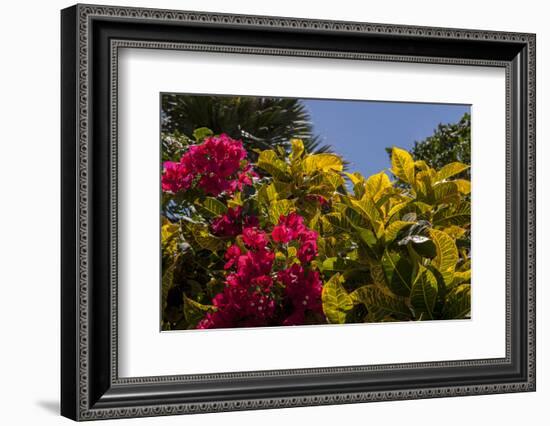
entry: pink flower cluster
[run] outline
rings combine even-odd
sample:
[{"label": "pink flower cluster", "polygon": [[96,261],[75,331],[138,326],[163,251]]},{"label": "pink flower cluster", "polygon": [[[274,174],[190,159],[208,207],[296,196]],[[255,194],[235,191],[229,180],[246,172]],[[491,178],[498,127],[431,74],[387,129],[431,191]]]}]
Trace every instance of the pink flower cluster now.
[{"label": "pink flower cluster", "polygon": [[299,244],[297,254],[300,264],[294,263],[289,268],[279,271],[277,275],[278,280],[283,284],[286,298],[292,303],[293,311],[283,322],[284,325],[298,325],[304,323],[306,311],[310,311],[314,313],[322,313],[321,295],[322,291],[322,283],[318,271],[311,269],[310,262],[318,255],[317,241],[318,233],[306,227],[303,221],[303,217],[292,211],[288,216],[282,216],[272,232],[272,240],[285,244],[295,241]]},{"label": "pink flower cluster", "polygon": [[288,216],[281,216],[278,225],[275,226],[272,232],[272,236],[274,241],[286,244],[294,240],[299,241],[300,245],[298,251],[298,258],[302,264],[309,262],[317,256],[317,233],[314,231],[306,227],[303,221],[303,217],[292,211]]},{"label": "pink flower cluster", "polygon": [[231,194],[238,190],[242,190],[243,186],[252,184],[252,178],[256,176],[250,164],[245,160],[247,153],[243,146],[242,141],[233,139],[225,134],[208,137],[200,144],[190,146],[189,150],[182,156],[179,162],[168,161],[164,163],[164,171],[162,177],[162,191],[176,193],[180,191],[189,189],[195,185],[209,195],[217,196],[224,192]]},{"label": "pink flower cluster", "polygon": [[[208,328],[247,327],[280,324],[276,317],[282,317],[283,325],[296,325],[305,323],[307,310],[317,314],[322,314],[321,296],[322,284],[318,272],[313,269],[310,263],[317,255],[317,233],[306,227],[301,216],[293,212],[286,216],[281,216],[279,222],[273,229],[270,235],[258,227],[257,219],[242,219],[242,210],[230,209],[227,213],[214,221],[212,225],[219,234],[232,235],[242,229],[240,233],[243,245],[232,244],[227,250],[224,257],[226,261],[224,268],[231,271],[226,278],[224,290],[213,298],[213,303],[217,310],[207,314],[198,324],[196,328]],[[285,264],[283,269],[274,270],[275,249],[284,250],[290,245],[297,246],[297,256],[300,263]]]},{"label": "pink flower cluster", "polygon": [[257,227],[259,223],[257,217],[253,215],[243,215],[243,211],[242,207],[238,206],[234,208],[228,208],[227,212],[221,216],[218,217],[213,220],[211,225],[212,233],[217,236],[224,237],[234,237],[241,234],[243,231],[243,227]]},{"label": "pink flower cluster", "polygon": [[237,245],[230,246],[225,255],[226,262],[225,269],[236,269],[226,277],[226,284],[223,291],[214,297],[213,304],[216,308],[215,312],[208,313],[198,324],[196,328],[224,328],[238,326],[247,327],[267,325],[275,313],[276,305],[274,296],[272,292],[273,280],[271,275],[275,254],[267,247],[269,242],[267,234],[256,227],[248,227],[243,229],[242,238],[247,250],[245,254]]}]

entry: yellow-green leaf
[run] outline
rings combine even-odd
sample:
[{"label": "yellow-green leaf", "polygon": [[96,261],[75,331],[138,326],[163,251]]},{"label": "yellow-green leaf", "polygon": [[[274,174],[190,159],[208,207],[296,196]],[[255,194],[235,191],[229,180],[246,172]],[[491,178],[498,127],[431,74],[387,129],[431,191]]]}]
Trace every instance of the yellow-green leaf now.
[{"label": "yellow-green leaf", "polygon": [[435,173],[432,168],[427,170],[421,171],[416,174],[416,179],[415,186],[416,190],[422,194],[427,197],[431,197],[433,192],[433,178]]},{"label": "yellow-green leaf", "polygon": [[470,317],[471,307],[471,288],[470,284],[462,284],[455,288],[447,295],[443,312],[444,319],[466,319]]},{"label": "yellow-green leaf", "polygon": [[395,294],[406,297],[409,296],[411,289],[413,266],[405,256],[403,256],[396,252],[392,252],[386,249],[381,260],[385,275],[388,288]]},{"label": "yellow-green leaf", "polygon": [[162,304],[164,310],[167,304],[168,290],[172,287],[175,268],[176,266],[176,262],[172,262],[167,265],[162,272],[162,290],[161,288],[162,295]]},{"label": "yellow-green leaf", "polygon": [[459,191],[463,194],[469,194],[471,191],[471,183],[469,180],[463,179],[457,179],[453,181],[457,186]]},{"label": "yellow-green leaf", "polygon": [[386,229],[384,233],[384,240],[387,245],[394,241],[400,231],[407,227],[415,224],[415,222],[396,220],[389,225]]},{"label": "yellow-green leaf", "polygon": [[211,197],[207,197],[202,203],[195,202],[195,204],[202,212],[206,212],[208,215],[216,217],[222,215],[227,212],[227,207],[223,203],[216,199]]},{"label": "yellow-green leaf", "polygon": [[358,201],[351,198],[352,205],[359,209],[363,214],[365,218],[366,218],[373,224],[381,221],[381,216],[375,204],[371,199],[365,197]]},{"label": "yellow-green leaf", "polygon": [[408,206],[410,202],[411,201],[406,201],[393,205],[395,206],[392,206],[387,214],[387,220],[389,220],[401,210]]},{"label": "yellow-green leaf", "polygon": [[372,279],[375,284],[381,287],[385,287],[386,285],[384,269],[381,264],[382,263],[375,262],[371,262],[370,267],[370,274]]},{"label": "yellow-green leaf", "polygon": [[272,202],[279,199],[286,198],[290,195],[290,190],[291,184],[278,181],[275,180],[268,184],[265,184],[259,188],[258,193],[258,201],[266,205],[268,205]]},{"label": "yellow-green leaf", "polygon": [[469,166],[459,162],[454,162],[448,164],[444,166],[437,172],[436,177],[436,181],[441,181],[448,178],[460,173],[469,168]]},{"label": "yellow-green leaf", "polygon": [[353,185],[355,185],[359,183],[363,183],[365,180],[365,179],[359,172],[349,173],[345,172],[345,175],[349,178]]},{"label": "yellow-green leaf", "polygon": [[188,324],[189,328],[194,328],[201,319],[209,312],[215,310],[215,307],[210,305],[204,305],[191,299],[184,295],[183,298],[184,306],[183,310],[185,318]]},{"label": "yellow-green leaf", "polygon": [[278,179],[285,181],[289,181],[291,176],[290,173],[290,166],[285,162],[278,157],[274,150],[265,150],[260,153],[257,163],[257,166],[266,171]]},{"label": "yellow-green leaf", "polygon": [[398,319],[408,319],[411,315],[410,309],[402,299],[382,291],[380,288],[371,285],[367,285],[359,288],[352,292],[351,295],[352,301],[357,304],[364,304],[367,308],[369,312],[369,317],[376,320],[379,320],[384,317],[390,315]]},{"label": "yellow-green leaf", "polygon": [[452,281],[453,275],[458,259],[458,251],[454,240],[444,232],[436,229],[430,229],[430,235],[436,248],[436,256],[432,261],[432,265],[436,267],[443,277],[446,284],[449,285]]},{"label": "yellow-green leaf", "polygon": [[397,177],[403,181],[408,183],[412,185],[415,183],[415,177],[414,162],[410,154],[405,150],[393,146],[392,153],[392,173]]},{"label": "yellow-green leaf", "polygon": [[410,297],[411,303],[415,311],[415,316],[418,320],[420,318],[427,319],[433,319],[433,311],[438,292],[437,279],[430,270],[423,267],[421,267],[412,287]]},{"label": "yellow-green leaf", "polygon": [[241,196],[241,192],[236,192],[233,197],[232,199],[228,200],[228,207],[234,208],[238,206],[242,206],[243,204],[243,202]]},{"label": "yellow-green leaf", "polygon": [[318,154],[308,155],[304,160],[304,170],[306,174],[312,174],[319,171],[325,172],[326,171],[337,171],[339,172],[343,170],[343,161],[337,154],[322,153]]},{"label": "yellow-green leaf", "polygon": [[452,283],[452,287],[456,286],[460,284],[467,283],[471,280],[471,270],[466,270],[468,271],[458,271],[454,273]]},{"label": "yellow-green leaf", "polygon": [[433,222],[434,226],[444,226],[453,225],[462,226],[470,223],[471,219],[471,208],[470,203],[464,202],[456,206],[451,206],[445,209],[441,209],[435,214],[433,218]]},{"label": "yellow-green leaf", "polygon": [[290,212],[293,207],[292,201],[285,199],[281,200],[277,200],[272,202],[269,207],[269,217],[272,224],[277,224],[279,221],[281,215],[286,215]]},{"label": "yellow-green leaf", "polygon": [[204,249],[209,250],[213,252],[220,250],[224,247],[224,242],[219,238],[212,235],[205,229],[199,229],[197,228],[194,232],[193,236],[194,236],[195,240],[200,247]]},{"label": "yellow-green leaf", "polygon": [[414,162],[415,166],[415,167],[419,169],[421,171],[425,171],[429,169],[431,169],[430,168],[427,163],[423,160],[418,160]]},{"label": "yellow-green leaf", "polygon": [[213,135],[213,131],[208,128],[204,127],[196,128],[193,132],[193,136],[197,142],[201,142],[202,141],[207,137]]},{"label": "yellow-green leaf", "polygon": [[289,246],[287,250],[288,257],[291,258],[295,258],[297,255],[297,248],[293,246]]},{"label": "yellow-green leaf", "polygon": [[360,240],[364,243],[370,248],[372,249],[377,243],[377,239],[375,235],[371,230],[357,226],[352,226],[359,237]]},{"label": "yellow-green leaf", "polygon": [[351,207],[347,207],[344,212],[344,215],[347,220],[349,224],[348,228],[355,226],[364,228],[369,226],[370,224],[368,217],[361,210],[357,208]]},{"label": "yellow-green leaf", "polygon": [[323,311],[329,323],[334,324],[342,324],[346,322],[346,315],[353,307],[353,303],[350,296],[342,285],[344,280],[340,274],[334,274],[324,286],[322,292],[322,301]]},{"label": "yellow-green leaf", "polygon": [[386,173],[382,172],[373,175],[368,178],[365,185],[366,185],[367,194],[375,201],[379,198],[380,194],[387,188],[392,186],[389,178]]},{"label": "yellow-green leaf", "polygon": [[455,225],[450,225],[442,230],[452,238],[456,240],[456,239],[460,238],[465,234],[466,230],[466,229],[463,228]]},{"label": "yellow-green leaf", "polygon": [[454,181],[449,181],[436,184],[434,188],[434,197],[436,202],[442,204],[457,204],[461,201],[461,197],[458,186]]},{"label": "yellow-green leaf", "polygon": [[163,217],[163,224],[161,227],[161,243],[162,253],[163,257],[173,257],[177,250],[177,246],[179,235],[180,228],[178,224],[172,223]]},{"label": "yellow-green leaf", "polygon": [[291,144],[291,161],[294,161],[299,160],[304,152],[304,145],[302,140],[294,138],[290,140]]}]

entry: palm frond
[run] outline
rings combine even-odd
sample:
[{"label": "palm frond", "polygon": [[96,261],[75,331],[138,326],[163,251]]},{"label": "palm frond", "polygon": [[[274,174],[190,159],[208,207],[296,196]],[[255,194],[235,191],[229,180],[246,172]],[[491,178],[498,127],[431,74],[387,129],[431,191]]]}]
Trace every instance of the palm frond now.
[{"label": "palm frond", "polygon": [[320,138],[314,134],[310,116],[305,106],[299,99],[293,98],[252,97],[238,96],[216,96],[167,94],[162,97],[162,131],[168,133],[179,132],[186,135],[191,135],[196,128],[207,127],[215,133],[225,133],[234,138],[241,139],[247,148],[269,149],[280,145],[289,150],[289,142],[291,138],[301,138],[309,152],[330,152],[330,146],[322,143]]}]

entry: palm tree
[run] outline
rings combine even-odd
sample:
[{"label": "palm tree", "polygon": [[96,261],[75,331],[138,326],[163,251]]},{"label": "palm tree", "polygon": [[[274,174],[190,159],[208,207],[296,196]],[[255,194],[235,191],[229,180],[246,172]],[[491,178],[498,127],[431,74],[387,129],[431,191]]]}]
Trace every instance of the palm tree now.
[{"label": "palm tree", "polygon": [[215,134],[225,133],[233,138],[242,140],[248,150],[256,149],[267,149],[280,146],[288,150],[290,138],[301,138],[308,152],[330,152],[330,146],[321,144],[320,138],[314,135],[309,115],[304,105],[298,98],[279,98],[236,96],[220,96],[165,94],[162,98],[162,131],[168,133],[179,132],[185,135],[191,135],[195,129],[202,127],[210,128]]}]

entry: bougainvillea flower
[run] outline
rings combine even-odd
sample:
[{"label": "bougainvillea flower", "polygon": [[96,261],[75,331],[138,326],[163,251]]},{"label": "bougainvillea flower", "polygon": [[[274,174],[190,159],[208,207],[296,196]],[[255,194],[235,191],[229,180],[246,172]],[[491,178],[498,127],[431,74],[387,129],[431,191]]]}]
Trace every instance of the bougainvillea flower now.
[{"label": "bougainvillea flower", "polygon": [[317,241],[318,233],[308,228],[304,225],[303,217],[295,212],[292,212],[286,216],[282,215],[279,220],[278,224],[274,228],[272,232],[272,237],[275,242],[286,243],[295,240],[299,240],[301,244],[298,250],[298,257],[303,265],[312,261],[317,255]]},{"label": "bougainvillea flower", "polygon": [[294,325],[301,324],[300,319],[303,321],[305,317],[305,311],[308,310],[319,313],[322,309],[321,295],[322,291],[322,283],[318,272],[306,269],[302,266],[294,263],[290,268],[283,270],[278,273],[278,279],[285,285],[285,294],[291,302],[294,308],[293,312],[287,319],[287,323]]},{"label": "bougainvillea flower", "polygon": [[238,284],[242,286],[249,286],[253,278],[264,275],[268,275],[271,271],[274,259],[274,253],[266,250],[262,250],[257,252],[250,251],[243,255],[239,256],[237,263],[237,272]]},{"label": "bougainvillea flower", "polygon": [[302,264],[311,262],[317,255],[317,244],[316,239],[309,239],[302,243],[298,250],[297,256]]},{"label": "bougainvillea flower", "polygon": [[211,225],[212,233],[217,236],[228,237],[233,237],[239,235],[242,231],[242,208],[238,206],[234,208],[228,208],[226,213],[218,217],[213,220]]},{"label": "bougainvillea flower", "polygon": [[288,317],[283,320],[282,325],[287,326],[299,325],[303,325],[305,322],[305,309],[295,309]]},{"label": "bougainvillea flower", "polygon": [[175,193],[182,190],[188,189],[192,183],[193,177],[181,163],[166,161],[163,166],[164,170],[161,181],[162,191],[169,192]]},{"label": "bougainvillea flower", "polygon": [[273,279],[268,275],[264,275],[253,278],[251,281],[251,285],[257,290],[262,290],[265,292],[269,292],[273,284]]},{"label": "bougainvillea flower", "polygon": [[235,327],[234,326],[238,325],[242,327],[267,325],[272,318],[276,308],[275,302],[271,296],[261,289],[272,282],[270,277],[265,276],[263,277],[258,277],[255,281],[259,288],[251,290],[236,286],[226,287],[223,292],[215,296],[213,300],[213,304],[216,308],[215,312],[210,312],[201,320],[197,326],[198,329]]},{"label": "bougainvillea flower", "polygon": [[235,264],[238,259],[238,258],[242,253],[240,249],[237,245],[231,245],[227,250],[224,256],[224,257],[227,261],[224,266],[224,269],[229,269]]},{"label": "bougainvillea flower", "polygon": [[165,163],[162,179],[162,190],[173,192],[189,189],[192,182],[196,182],[196,186],[201,189],[208,195],[217,196],[224,192],[230,194],[237,190],[241,190],[243,186],[252,184],[252,177],[256,176],[249,163],[245,160],[247,153],[243,146],[242,141],[233,139],[224,133],[220,135],[208,137],[200,144],[190,146],[188,150],[181,158],[179,163],[169,162]]},{"label": "bougainvillea flower", "polygon": [[254,215],[246,215],[245,217],[244,215],[242,222],[244,227],[257,227],[259,226],[259,222],[258,218]]},{"label": "bougainvillea flower", "polygon": [[243,242],[250,248],[256,249],[260,250],[265,248],[268,243],[267,233],[259,230],[255,227],[245,227],[242,232]]},{"label": "bougainvillea flower", "polygon": [[274,241],[281,243],[287,243],[291,241],[293,236],[293,231],[285,225],[283,224],[277,224],[273,229],[272,234],[271,234]]},{"label": "bougainvillea flower", "polygon": [[258,218],[253,215],[244,215],[242,207],[238,206],[233,208],[228,208],[226,213],[212,220],[211,226],[211,230],[214,235],[222,237],[235,237],[243,232],[243,227],[258,227],[259,223]]},{"label": "bougainvillea flower", "polygon": [[298,236],[298,239],[303,242],[310,241],[310,240],[315,241],[317,240],[318,234],[317,232],[307,228],[304,228],[300,233]]},{"label": "bougainvillea flower", "polygon": [[281,215],[278,223],[274,228],[272,232],[272,237],[275,241],[283,243],[287,243],[297,238],[300,233],[305,229],[302,216],[301,216],[294,212],[290,212],[287,216]]}]

